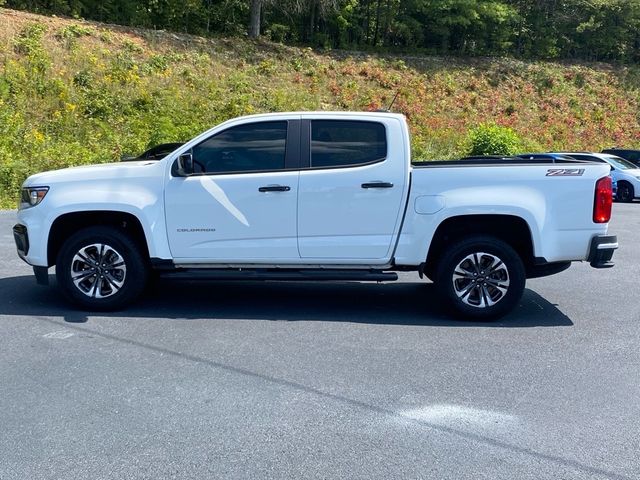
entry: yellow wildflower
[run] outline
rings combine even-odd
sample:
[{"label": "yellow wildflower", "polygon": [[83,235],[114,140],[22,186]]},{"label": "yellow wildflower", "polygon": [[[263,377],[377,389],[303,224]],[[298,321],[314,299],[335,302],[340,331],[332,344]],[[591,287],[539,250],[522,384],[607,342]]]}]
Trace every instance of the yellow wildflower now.
[{"label": "yellow wildflower", "polygon": [[32,131],[32,135],[35,141],[39,143],[40,143],[44,142],[45,138],[45,135],[37,129],[33,129]]}]

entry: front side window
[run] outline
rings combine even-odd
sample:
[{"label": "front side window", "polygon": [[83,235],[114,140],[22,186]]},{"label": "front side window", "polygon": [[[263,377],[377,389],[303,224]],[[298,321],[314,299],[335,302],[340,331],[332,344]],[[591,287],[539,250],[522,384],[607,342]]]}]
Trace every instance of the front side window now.
[{"label": "front side window", "polygon": [[280,170],[285,168],[285,160],[287,129],[287,121],[277,121],[273,122],[263,122],[241,125],[227,129],[200,143],[192,149],[195,171],[199,173],[221,173]]},{"label": "front side window", "polygon": [[386,128],[382,123],[362,121],[314,120],[311,125],[311,168],[324,168],[354,166],[385,160],[387,154]]}]

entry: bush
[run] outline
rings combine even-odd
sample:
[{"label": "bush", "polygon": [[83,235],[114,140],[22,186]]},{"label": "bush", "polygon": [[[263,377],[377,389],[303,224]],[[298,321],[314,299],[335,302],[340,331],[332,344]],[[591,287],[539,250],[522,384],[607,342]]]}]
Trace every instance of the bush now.
[{"label": "bush", "polygon": [[94,33],[94,29],[90,27],[85,26],[76,24],[71,24],[73,25],[68,25],[62,28],[57,32],[55,36],[59,39],[66,40],[78,38],[84,36],[90,36]]},{"label": "bush", "polygon": [[281,43],[285,41],[289,37],[290,31],[289,27],[285,25],[275,23],[270,25],[269,29],[267,33],[269,37],[272,41]]},{"label": "bush", "polygon": [[37,23],[32,23],[23,28],[16,40],[14,42],[14,49],[16,53],[28,56],[35,56],[42,52],[43,52],[42,41],[44,35],[47,29],[45,25]]},{"label": "bush", "polygon": [[473,156],[484,155],[500,155],[507,156],[516,154],[522,145],[522,141],[512,129],[493,124],[483,124],[470,131],[469,137],[470,149],[469,154]]}]

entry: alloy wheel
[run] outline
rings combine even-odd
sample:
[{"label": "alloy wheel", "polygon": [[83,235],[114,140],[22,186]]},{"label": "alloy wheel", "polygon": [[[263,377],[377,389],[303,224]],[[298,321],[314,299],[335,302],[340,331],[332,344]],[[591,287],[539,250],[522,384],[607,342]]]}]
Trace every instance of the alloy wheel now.
[{"label": "alloy wheel", "polygon": [[104,298],[112,296],[120,291],[124,283],[127,271],[124,259],[120,253],[112,247],[103,243],[96,243],[81,248],[74,256],[71,263],[71,280],[78,290],[88,297],[95,298]]},{"label": "alloy wheel", "polygon": [[460,300],[471,307],[480,308],[486,308],[494,306],[504,298],[508,291],[510,283],[509,271],[503,261],[495,255],[483,252],[477,252],[466,256],[459,262],[454,270],[452,280],[455,293]]}]

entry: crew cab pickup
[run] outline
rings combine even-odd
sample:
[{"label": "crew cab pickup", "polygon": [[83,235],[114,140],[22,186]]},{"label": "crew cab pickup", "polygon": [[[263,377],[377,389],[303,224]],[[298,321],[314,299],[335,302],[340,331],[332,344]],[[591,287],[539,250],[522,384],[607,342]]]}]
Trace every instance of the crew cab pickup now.
[{"label": "crew cab pickup", "polygon": [[519,303],[527,279],[561,272],[574,261],[588,261],[595,268],[609,267],[618,239],[607,233],[612,201],[609,165],[575,161],[491,158],[412,164],[409,130],[404,116],[390,113],[302,112],[255,115],[229,120],[187,142],[162,159],[77,167],[33,175],[25,181],[14,235],[20,257],[33,266],[38,283],[48,283],[48,268],[55,265],[58,287],[72,300],[88,310],[121,309],[140,295],[153,272],[189,278],[272,280],[394,281],[399,271],[415,271],[432,280],[454,313],[473,318],[489,318],[506,314]]}]

